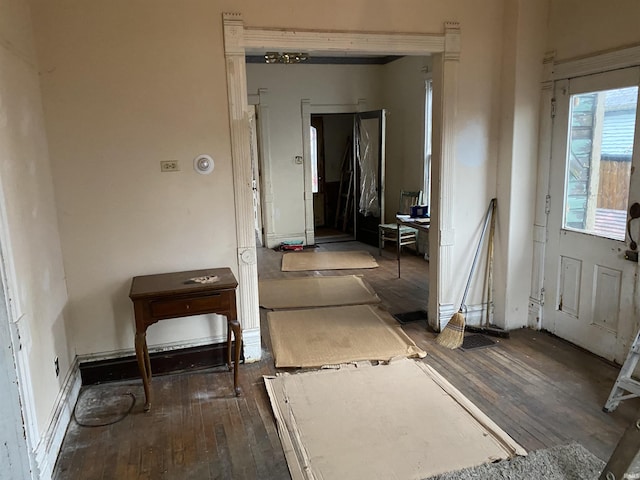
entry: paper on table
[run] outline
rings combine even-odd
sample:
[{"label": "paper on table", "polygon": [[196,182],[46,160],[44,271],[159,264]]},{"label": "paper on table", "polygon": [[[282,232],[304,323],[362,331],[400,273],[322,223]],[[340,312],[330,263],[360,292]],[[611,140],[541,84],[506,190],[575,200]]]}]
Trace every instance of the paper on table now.
[{"label": "paper on table", "polygon": [[198,283],[205,284],[214,283],[218,281],[220,277],[216,276],[202,276],[200,277],[194,277],[189,279],[188,282],[193,283]]}]

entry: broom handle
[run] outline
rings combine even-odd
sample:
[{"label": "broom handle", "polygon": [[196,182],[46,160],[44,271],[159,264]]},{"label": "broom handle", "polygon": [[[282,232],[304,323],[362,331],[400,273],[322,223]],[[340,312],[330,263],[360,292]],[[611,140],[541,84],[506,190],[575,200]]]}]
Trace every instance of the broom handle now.
[{"label": "broom handle", "polygon": [[465,302],[470,286],[473,275],[477,262],[485,234],[488,226],[491,213],[494,205],[495,199],[492,199],[486,214],[482,232],[473,260],[470,272],[465,289],[461,302],[460,311],[464,310],[463,309],[463,305],[466,308]]},{"label": "broom handle", "polygon": [[493,198],[492,201],[491,220],[489,233],[488,246],[488,264],[487,297],[487,312],[486,323],[488,327],[493,324],[493,270],[494,250],[495,218],[497,203],[497,199]]}]

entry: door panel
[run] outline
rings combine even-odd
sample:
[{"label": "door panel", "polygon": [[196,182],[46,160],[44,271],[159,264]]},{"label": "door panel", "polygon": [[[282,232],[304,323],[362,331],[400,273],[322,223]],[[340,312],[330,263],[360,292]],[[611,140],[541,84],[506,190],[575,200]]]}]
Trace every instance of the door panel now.
[{"label": "door panel", "polygon": [[362,112],[355,115],[354,142],[355,155],[354,156],[356,176],[355,201],[356,209],[355,214],[356,240],[376,246],[378,245],[378,224],[383,223],[384,201],[385,142],[385,110],[379,110],[368,112]]},{"label": "door panel", "polygon": [[553,129],[547,252],[545,263],[545,288],[550,294],[544,306],[544,328],[605,358],[622,362],[637,327],[637,320],[634,311],[637,262],[625,261],[627,208],[630,203],[640,200],[640,190],[633,172],[638,161],[637,134],[637,88],[640,81],[640,69],[634,68],[608,73],[555,82],[556,113]]}]

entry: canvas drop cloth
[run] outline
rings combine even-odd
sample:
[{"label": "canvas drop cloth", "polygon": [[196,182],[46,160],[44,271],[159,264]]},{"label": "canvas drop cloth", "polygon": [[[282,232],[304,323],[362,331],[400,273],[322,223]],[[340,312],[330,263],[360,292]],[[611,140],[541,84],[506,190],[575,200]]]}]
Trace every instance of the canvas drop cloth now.
[{"label": "canvas drop cloth", "polygon": [[259,281],[259,296],[260,306],[264,308],[275,309],[306,308],[315,307],[351,305],[379,303],[380,299],[373,289],[359,276],[350,275],[342,276],[327,276],[263,280]]},{"label": "canvas drop cloth", "polygon": [[323,370],[265,378],[265,383],[275,415],[280,436],[293,480],[321,479],[326,480],[415,480],[518,455],[526,455],[526,451],[431,367],[414,360],[402,359],[386,365],[350,366],[336,370]]},{"label": "canvas drop cloth", "polygon": [[290,252],[283,254],[281,271],[299,271],[322,270],[357,269],[374,268],[378,267],[376,260],[367,251],[347,251],[325,252]]},{"label": "canvas drop cloth", "polygon": [[423,357],[427,354],[417,346],[389,313],[376,306],[366,305],[319,308],[315,309],[272,311],[267,314],[274,358],[276,367],[317,367],[364,360],[379,360],[386,361],[399,356],[412,356]]}]

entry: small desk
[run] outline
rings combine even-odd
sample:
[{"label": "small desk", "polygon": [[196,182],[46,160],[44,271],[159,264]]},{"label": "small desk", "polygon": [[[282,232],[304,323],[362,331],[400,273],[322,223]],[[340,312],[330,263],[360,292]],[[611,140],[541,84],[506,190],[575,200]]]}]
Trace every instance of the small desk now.
[{"label": "small desk", "polygon": [[[234,371],[234,390],[237,397],[241,393],[238,383],[238,369],[242,344],[242,330],[237,318],[236,303],[236,295],[237,281],[229,268],[209,269],[133,277],[129,297],[133,301],[136,328],[135,341],[136,356],[145,391],[145,412],[150,409],[152,397],[150,386],[152,373],[146,338],[147,327],[161,320],[203,314],[210,314],[214,313],[226,316],[227,322],[227,364],[229,369]],[[213,283],[196,283],[189,279],[206,276],[217,276],[219,280]],[[234,363],[231,360],[231,334],[233,330],[236,345]]]},{"label": "small desk", "polygon": [[[407,226],[415,229],[419,231],[429,232],[430,224],[430,218],[412,218],[406,219],[406,216],[402,216],[396,215],[397,234],[397,238],[400,239],[400,226]],[[399,240],[395,243],[397,243],[397,254],[398,274],[398,278],[400,278],[400,265],[401,245]],[[417,248],[417,239],[416,241],[416,250]]]}]

